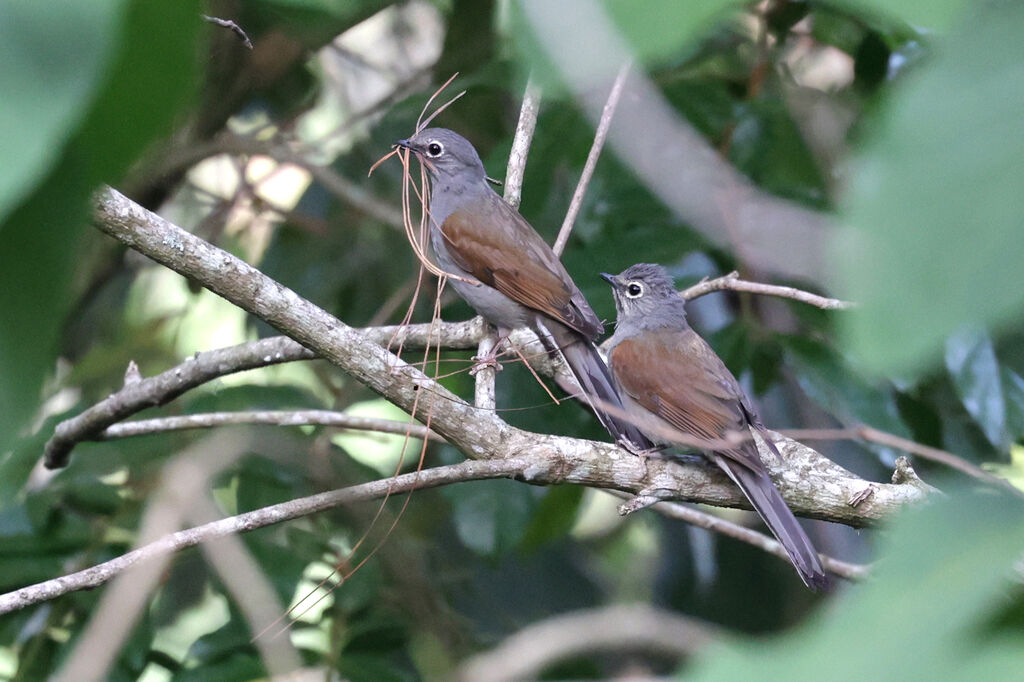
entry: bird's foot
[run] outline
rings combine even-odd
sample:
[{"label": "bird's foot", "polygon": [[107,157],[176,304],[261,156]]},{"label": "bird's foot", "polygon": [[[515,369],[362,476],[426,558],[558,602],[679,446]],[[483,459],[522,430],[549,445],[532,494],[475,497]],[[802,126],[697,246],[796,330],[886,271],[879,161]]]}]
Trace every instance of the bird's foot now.
[{"label": "bird's foot", "polygon": [[502,371],[503,367],[498,360],[498,353],[493,351],[481,356],[472,356],[473,364],[469,371],[469,375],[474,376],[481,371],[488,368],[492,368],[496,372]]},{"label": "bird's foot", "polygon": [[654,445],[645,448],[638,445],[626,437],[620,436],[617,440],[617,444],[629,453],[639,457],[647,458],[654,457],[659,457],[663,451],[670,447],[666,445]]},{"label": "bird's foot", "polygon": [[476,355],[472,357],[474,364],[469,371],[470,376],[474,376],[481,371],[488,368],[494,369],[495,372],[500,372],[503,368],[498,359],[504,352],[501,348],[508,338],[507,333],[499,337],[488,352],[482,355]]},{"label": "bird's foot", "polygon": [[469,371],[469,376],[474,376],[481,371],[490,368],[494,369],[497,372],[502,371],[503,367],[496,356],[492,356],[473,356],[472,359],[474,362]]},{"label": "bird's foot", "polygon": [[617,444],[622,448],[631,454],[640,458],[642,466],[642,474],[645,478],[648,473],[647,463],[648,459],[660,457],[662,452],[669,446],[665,445],[653,445],[647,448],[641,447],[627,438],[620,436],[617,440]]}]

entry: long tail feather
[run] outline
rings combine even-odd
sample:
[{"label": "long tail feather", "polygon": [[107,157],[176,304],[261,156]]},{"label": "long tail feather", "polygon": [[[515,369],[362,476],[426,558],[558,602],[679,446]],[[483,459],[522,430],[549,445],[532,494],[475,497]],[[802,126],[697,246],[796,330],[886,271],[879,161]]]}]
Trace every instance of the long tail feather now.
[{"label": "long tail feather", "polygon": [[808,587],[817,590],[826,590],[830,582],[814,546],[766,472],[753,470],[740,462],[725,456],[716,454],[713,459],[741,489],[776,538],[784,547],[801,579]]}]

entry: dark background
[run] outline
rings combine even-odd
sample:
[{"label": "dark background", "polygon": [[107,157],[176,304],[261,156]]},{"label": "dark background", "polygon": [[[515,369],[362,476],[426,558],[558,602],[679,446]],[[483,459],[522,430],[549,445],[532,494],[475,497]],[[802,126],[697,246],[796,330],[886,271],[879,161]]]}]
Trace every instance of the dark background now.
[{"label": "dark background", "polygon": [[[593,125],[518,4],[467,0],[410,3],[261,0],[211,3],[81,2],[58,11],[46,4],[18,6],[0,25],[0,137],[5,161],[0,200],[0,589],[8,591],[103,561],[130,549],[166,462],[203,435],[187,432],[78,446],[69,467],[53,475],[36,466],[54,425],[117,390],[130,359],[149,377],[193,354],[272,333],[266,326],[108,239],[88,226],[88,197],[103,182],[244,259],[353,326],[397,322],[406,310],[418,266],[397,225],[401,166],[394,160],[365,176],[395,140],[409,135],[429,94],[455,71],[466,95],[436,120],[474,142],[492,177],[503,177],[528,72],[543,88],[541,112],[526,171],[521,211],[547,240],[554,240],[593,138]],[[563,260],[600,317],[614,317],[611,296],[597,274],[642,261],[664,263],[681,287],[737,269],[747,279],[795,286],[856,301],[855,311],[824,311],[791,301],[730,293],[708,295],[691,305],[691,318],[751,394],[772,429],[866,425],[948,451],[1023,484],[1024,391],[1020,284],[1024,86],[1018,40],[1024,17],[1015,3],[830,3],[775,0],[764,4],[601,2],[652,84],[714,151],[765,193],[820,213],[828,236],[821,277],[790,277],[752,263],[730,239],[712,239],[668,208],[611,149],[602,155]],[[723,627],[738,638],[703,661],[699,673],[719,679],[775,675],[796,679],[947,674],[1001,674],[1023,653],[1020,569],[1005,583],[1022,546],[1020,513],[931,461],[914,460],[919,475],[951,494],[943,503],[879,532],[807,523],[818,548],[835,557],[878,566],[870,583],[822,597],[806,592],[788,565],[749,546],[646,513],[621,520],[605,494],[573,487],[540,488],[509,481],[474,482],[416,493],[386,542],[380,537],[402,505],[393,501],[371,530],[374,503],[257,531],[241,539],[282,604],[304,593],[367,532],[376,556],[291,630],[305,664],[355,680],[449,678],[460,663],[527,625],[576,609],[635,602],[652,604]],[[267,674],[236,599],[197,549],[176,556],[115,663],[111,679],[246,679]],[[308,428],[269,440],[214,476],[211,497],[227,515],[392,473],[402,440]],[[245,373],[190,392],[159,414],[311,407],[396,419],[399,412],[324,363],[310,362]],[[0,618],[0,679],[43,679],[60,668],[105,590],[71,594]],[[576,405],[555,406],[527,373],[510,362],[498,378],[498,402],[509,422],[530,430],[603,439],[596,421]],[[668,673],[687,662],[662,655],[612,653],[571,659],[547,671],[552,678]],[[886,481],[899,450],[870,443],[842,440],[814,443],[824,454],[867,479]],[[238,21],[255,43],[250,52],[231,31],[201,20],[201,12]],[[769,649],[743,637],[789,629],[792,634]],[[459,461],[455,450],[431,445],[427,465]],[[430,320],[432,283],[413,311],[413,321]],[[445,298],[444,319],[469,318],[467,305]],[[473,380],[460,371],[444,383],[469,397]],[[469,353],[452,353],[441,371],[465,370]]]}]

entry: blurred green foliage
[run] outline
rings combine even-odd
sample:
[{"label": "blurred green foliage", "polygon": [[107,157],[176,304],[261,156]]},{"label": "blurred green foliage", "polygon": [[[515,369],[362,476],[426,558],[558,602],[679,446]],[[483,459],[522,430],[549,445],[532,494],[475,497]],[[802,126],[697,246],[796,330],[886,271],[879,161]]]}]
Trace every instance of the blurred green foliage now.
[{"label": "blurred green foliage", "polygon": [[[88,227],[88,194],[105,181],[255,265],[352,325],[399,322],[415,285],[415,262],[400,232],[314,180],[256,200],[259,154],[193,167],[218,151],[226,130],[290,143],[390,208],[398,205],[400,168],[389,162],[366,179],[369,166],[410,131],[432,87],[457,69],[468,94],[437,120],[475,142],[492,177],[503,177],[526,70],[546,65],[515,3],[261,0],[240,4],[237,20],[257,44],[250,54],[230,32],[201,21],[198,4],[125,2],[20,5],[0,23],[0,144],[6,164],[0,187],[0,590],[7,591],[98,563],[129,550],[165,464],[198,436],[190,431],[79,445],[68,467],[50,476],[32,470],[56,424],[116,390],[129,359],[151,376],[200,351],[272,333],[177,277],[135,257]],[[855,311],[825,312],[794,302],[718,293],[693,302],[691,317],[753,394],[772,428],[867,425],[956,453],[1020,483],[1024,426],[1024,337],[1019,280],[1023,86],[1016,42],[1024,17],[1015,3],[819,2],[775,0],[766,11],[727,2],[602,3],[667,101],[760,189],[839,217],[833,260],[842,281],[788,283],[854,298]],[[646,514],[622,521],[608,498],[592,491],[489,480],[415,493],[403,515],[394,499],[374,523],[375,505],[359,505],[247,534],[242,539],[282,604],[294,604],[367,534],[355,562],[380,547],[360,570],[293,623],[289,636],[306,662],[354,680],[447,679],[459,661],[548,616],[617,601],[649,601],[747,634],[793,629],[771,645],[734,635],[683,672],[708,679],[1010,677],[1021,657],[1024,599],[1007,578],[1023,544],[1020,506],[971,490],[924,460],[917,471],[951,494],[943,503],[896,521],[875,549],[872,536],[816,522],[811,532],[824,551],[860,562],[880,557],[872,581],[823,598],[806,593],[787,565],[752,548]],[[241,607],[199,551],[178,554],[120,653],[109,679],[253,679],[267,674]],[[564,260],[599,316],[613,318],[611,298],[597,274],[641,261],[663,262],[683,285],[735,269],[755,280],[735,248],[714,246],[669,212],[611,153],[600,160]],[[214,477],[210,494],[226,515],[376,478],[396,465],[396,441],[307,427],[290,431],[287,448],[267,440]],[[369,392],[319,361],[235,375],[190,392],[157,412],[166,415],[228,410],[321,408],[392,418]],[[594,133],[568,94],[541,72],[546,89],[526,172],[522,212],[546,238],[554,239]],[[35,680],[53,676],[81,636],[106,588],[71,595],[0,617],[0,679]],[[556,406],[523,368],[508,362],[498,380],[499,406],[510,423],[536,431],[604,438],[592,416],[573,403]],[[637,665],[667,675],[679,662],[618,653],[563,662],[550,675],[605,677]],[[869,479],[885,480],[897,450],[868,444],[824,442],[821,451]],[[439,366],[451,390],[470,395],[469,353],[447,353]],[[224,197],[210,181],[247,164],[249,187]],[[381,101],[356,101],[373,75],[387,83]],[[429,446],[427,467],[460,459],[450,447]],[[429,320],[434,286],[426,284],[412,319]],[[441,51],[413,68],[394,55],[431,53],[424,43]],[[446,299],[445,319],[469,317],[465,303]],[[413,443],[399,466],[414,468],[420,447]]]},{"label": "blurred green foliage", "polygon": [[1021,218],[1024,213],[1024,167],[1020,161],[1024,152],[1024,71],[1021,67],[1018,29],[1024,21],[1024,8],[1019,3],[995,2],[974,7],[918,72],[907,75],[906,83],[872,124],[871,143],[856,165],[846,209],[851,230],[839,243],[836,261],[843,268],[851,296],[866,304],[844,322],[852,345],[874,369],[891,372],[918,372],[934,363],[941,351],[944,338],[966,324],[1012,325],[1018,318],[1024,295],[1014,278],[1024,246]]}]

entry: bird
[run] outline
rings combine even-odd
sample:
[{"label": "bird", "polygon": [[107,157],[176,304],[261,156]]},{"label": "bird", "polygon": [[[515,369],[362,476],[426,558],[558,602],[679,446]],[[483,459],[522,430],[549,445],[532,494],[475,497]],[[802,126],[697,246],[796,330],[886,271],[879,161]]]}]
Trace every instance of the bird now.
[{"label": "bird", "polygon": [[642,451],[651,445],[637,428],[622,416],[622,406],[607,365],[594,343],[605,328],[557,256],[534,228],[490,187],[483,163],[473,145],[458,133],[444,128],[425,128],[409,138],[397,141],[395,145],[410,150],[428,170],[431,189],[428,207],[431,245],[440,269],[458,277],[450,279],[454,290],[475,310],[498,329],[499,336],[505,338],[513,329],[525,327],[535,332],[548,353],[559,355],[580,387],[582,396],[614,439],[631,451]]},{"label": "bird", "polygon": [[779,454],[753,406],[735,378],[718,355],[688,324],[684,300],[678,295],[673,280],[662,266],[643,263],[631,266],[618,275],[600,274],[611,285],[618,315],[614,333],[605,344],[611,370],[627,413],[651,441],[662,446],[682,446],[678,433],[710,443],[701,452],[725,472],[740,489],[783,547],[804,584],[815,590],[827,589],[829,582],[815,547],[774,485],[749,431],[754,429],[775,454]]}]

